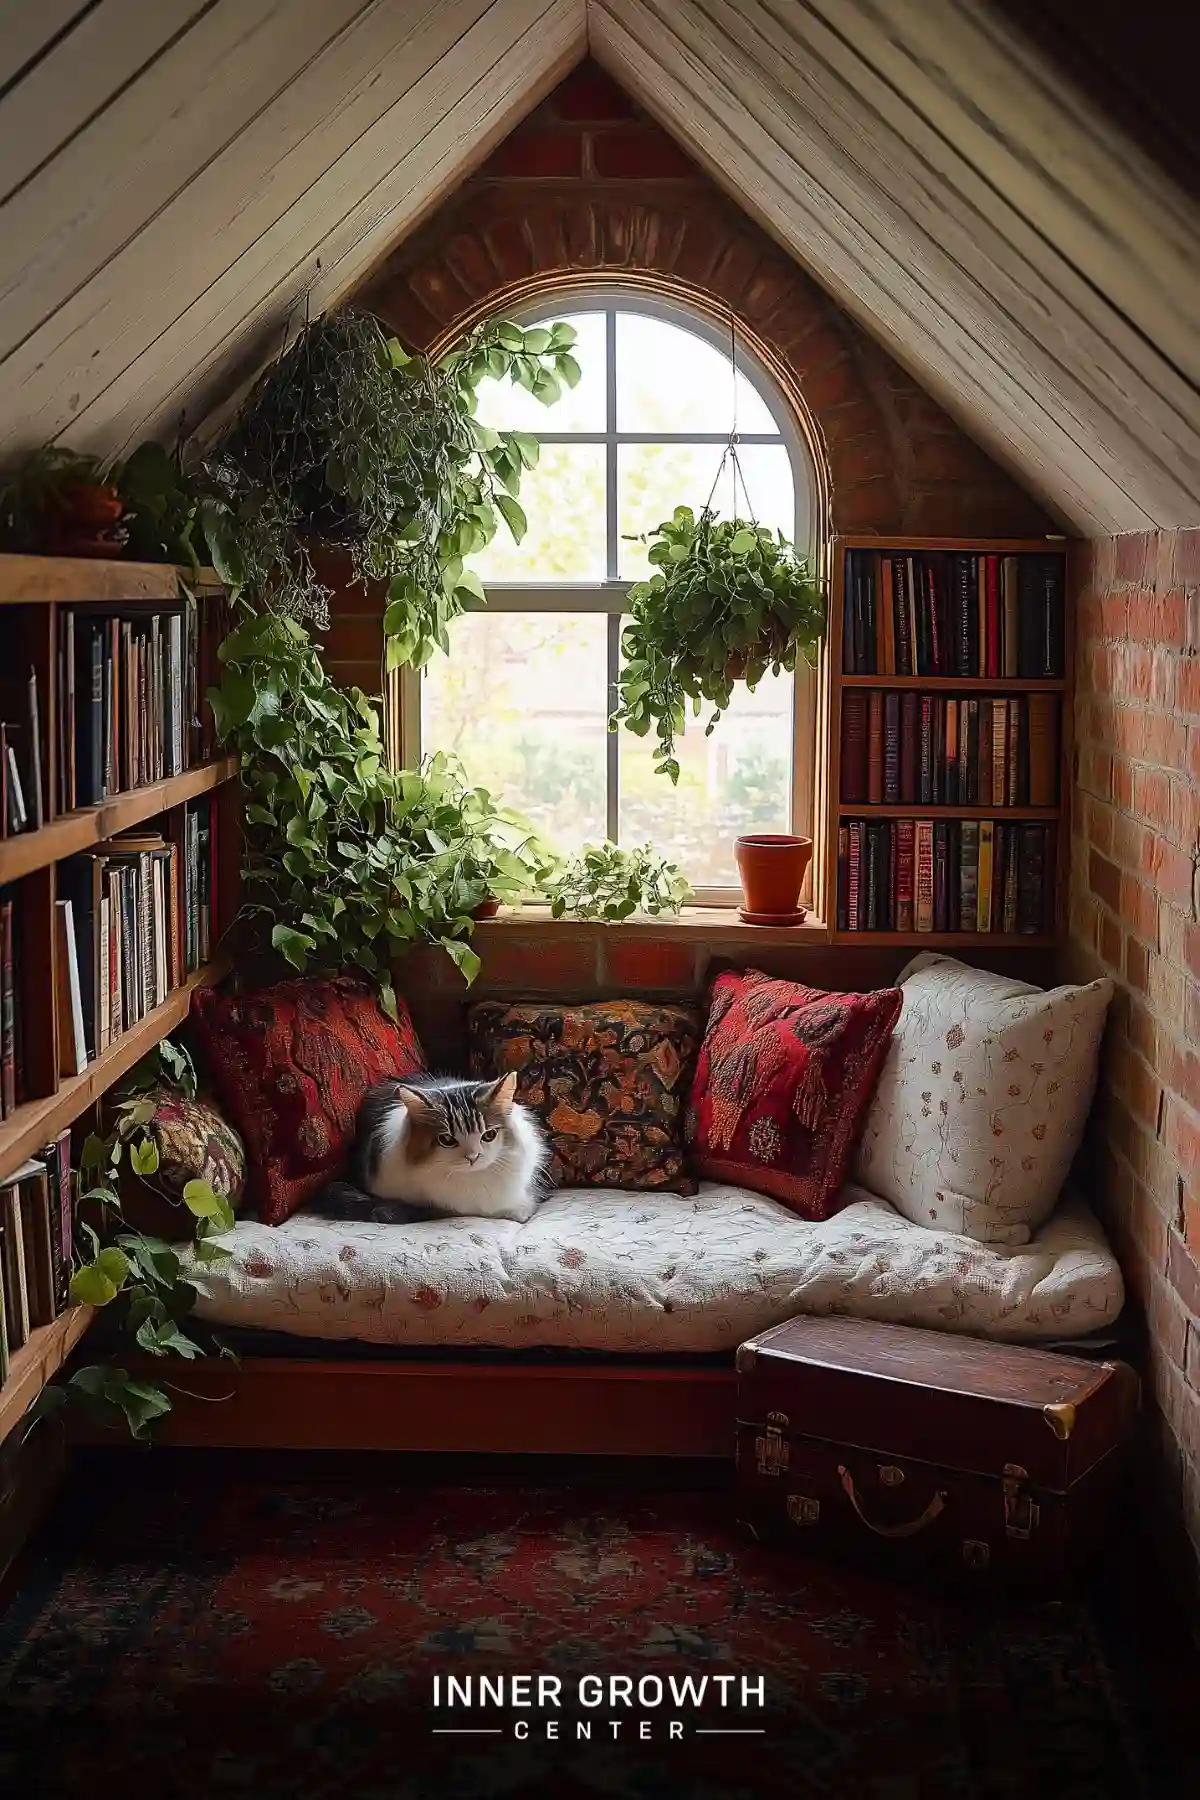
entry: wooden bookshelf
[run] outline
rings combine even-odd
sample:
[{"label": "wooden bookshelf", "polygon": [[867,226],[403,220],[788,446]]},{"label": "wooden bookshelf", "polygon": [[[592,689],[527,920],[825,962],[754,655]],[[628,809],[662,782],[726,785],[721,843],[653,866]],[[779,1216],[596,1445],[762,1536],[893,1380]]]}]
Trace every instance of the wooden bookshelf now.
[{"label": "wooden bookshelf", "polygon": [[[191,573],[166,565],[76,558],[0,555],[0,674],[37,677],[44,820],[40,828],[0,838],[0,889],[12,903],[16,1004],[21,1026],[21,1102],[0,1123],[0,1182],[83,1117],[151,1048],[186,1019],[194,991],[222,979],[230,967],[227,957],[213,956],[170,990],[162,1002],[116,1037],[77,1074],[63,1074],[59,1024],[68,982],[57,933],[57,896],[72,890],[58,865],[136,826],[151,824],[172,845],[184,843],[185,807],[205,795],[213,796],[212,943],[236,904],[231,877],[237,860],[238,758],[211,751],[209,732],[192,726],[194,700],[215,677],[223,591],[209,572]],[[111,794],[98,803],[60,813],[59,746],[75,755],[78,739],[60,729],[59,649],[65,611],[84,616],[92,608],[113,613],[128,605],[134,618],[176,606],[186,590],[200,608],[194,688],[184,683],[183,760],[199,758],[177,775]],[[0,1438],[7,1434],[70,1353],[90,1321],[88,1308],[71,1307],[12,1353],[9,1377],[0,1388]],[[27,746],[28,712],[16,718],[24,733],[17,743]]]},{"label": "wooden bookshelf", "polygon": [[[1065,576],[1065,540],[1055,538],[1040,540],[881,537],[875,533],[838,536],[831,545],[829,649],[822,694],[821,743],[824,762],[824,800],[818,823],[820,902],[830,930],[830,941],[839,946],[955,949],[967,953],[994,949],[1047,950],[1059,943],[1064,924],[1069,826],[1068,806],[1072,727],[1072,616]],[[844,672],[844,637],[847,613],[847,553],[855,551],[919,558],[926,554],[1063,557],[1064,661],[1061,677]],[[849,799],[844,795],[843,716],[845,694],[854,691],[916,693],[946,700],[1053,695],[1058,701],[1058,799],[1054,806],[934,803]],[[839,833],[852,820],[958,822],[995,821],[998,826],[1047,824],[1043,848],[1048,860],[1044,878],[1053,888],[1037,932],[853,930],[839,925]],[[950,616],[942,626],[952,629]]]},{"label": "wooden bookshelf", "polygon": [[71,1305],[50,1324],[34,1329],[26,1343],[12,1355],[8,1377],[0,1388],[0,1443],[14,1429],[43,1388],[60,1369],[89,1326],[94,1315],[91,1307]]}]

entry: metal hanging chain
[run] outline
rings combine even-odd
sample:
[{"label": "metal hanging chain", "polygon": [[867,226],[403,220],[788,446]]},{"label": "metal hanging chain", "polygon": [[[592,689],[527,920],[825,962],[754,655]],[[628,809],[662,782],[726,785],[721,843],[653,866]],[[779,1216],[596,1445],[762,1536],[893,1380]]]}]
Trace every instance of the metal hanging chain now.
[{"label": "metal hanging chain", "polygon": [[747,513],[752,524],[757,528],[757,521],[738,451],[738,422],[737,351],[734,315],[730,306],[729,315],[731,372],[732,376],[732,407],[730,435],[719,462],[704,510],[709,513],[723,471],[728,463],[731,470],[731,500],[733,517],[738,517],[738,486],[740,482]]}]

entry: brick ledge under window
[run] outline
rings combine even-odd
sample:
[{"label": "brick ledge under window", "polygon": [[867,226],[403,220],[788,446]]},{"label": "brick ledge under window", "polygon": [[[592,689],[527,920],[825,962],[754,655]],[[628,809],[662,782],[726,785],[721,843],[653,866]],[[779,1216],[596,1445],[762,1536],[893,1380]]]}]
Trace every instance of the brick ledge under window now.
[{"label": "brick ledge under window", "polygon": [[830,932],[825,923],[811,913],[800,925],[781,927],[749,926],[738,918],[736,908],[688,906],[678,915],[638,916],[617,923],[573,918],[552,919],[548,906],[530,906],[503,908],[497,917],[477,923],[473,941],[478,949],[491,939],[504,940],[512,935],[601,935],[634,940],[652,938],[709,944],[735,943],[740,949],[754,942],[814,947],[829,940]]}]

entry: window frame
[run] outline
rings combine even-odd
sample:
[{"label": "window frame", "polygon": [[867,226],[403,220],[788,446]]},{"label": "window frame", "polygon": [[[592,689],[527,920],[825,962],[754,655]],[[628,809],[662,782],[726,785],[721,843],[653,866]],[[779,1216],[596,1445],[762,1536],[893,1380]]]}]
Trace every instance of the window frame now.
[{"label": "window frame", "polygon": [[[729,361],[732,327],[683,299],[617,283],[548,288],[503,313],[525,327],[585,312],[601,312],[606,318],[605,357],[606,428],[602,431],[536,431],[540,443],[602,443],[606,458],[606,576],[599,582],[486,583],[488,611],[522,613],[553,612],[608,615],[606,683],[610,715],[617,705],[621,623],[631,582],[615,574],[620,540],[618,516],[618,452],[626,444],[726,445],[729,433],[628,431],[617,429],[616,313],[630,312],[671,324],[703,340]],[[776,433],[737,432],[738,444],[783,445],[793,477],[794,509],[793,543],[818,568],[822,544],[821,488],[811,448],[789,396],[735,326],[736,367],[780,426]],[[815,837],[816,797],[814,775],[817,747],[817,671],[800,657],[792,682],[792,770],[789,830]],[[421,672],[405,666],[399,680],[399,749],[404,767],[415,766],[426,749],[421,743]],[[617,842],[619,807],[619,733],[609,731],[606,743],[606,835]],[[737,885],[693,887],[692,904],[701,907],[734,907],[742,897]],[[811,904],[811,871],[803,898]]]}]

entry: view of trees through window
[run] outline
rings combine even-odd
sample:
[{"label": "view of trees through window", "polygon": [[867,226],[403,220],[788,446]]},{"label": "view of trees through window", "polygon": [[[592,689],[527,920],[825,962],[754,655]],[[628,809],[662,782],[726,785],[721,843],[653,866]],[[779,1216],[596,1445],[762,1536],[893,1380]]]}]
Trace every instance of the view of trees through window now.
[{"label": "view of trees through window", "polygon": [[[617,300],[586,310],[541,308],[545,319],[567,317],[578,333],[579,385],[549,409],[520,389],[490,383],[480,393],[480,417],[491,426],[534,431],[542,443],[539,465],[525,476],[520,496],[530,527],[520,547],[502,530],[473,564],[488,592],[489,609],[461,617],[451,629],[451,654],[431,662],[421,682],[422,746],[455,751],[475,780],[524,812],[565,852],[609,835],[628,846],[649,842],[678,862],[695,888],[735,887],[733,839],[746,830],[788,830],[791,825],[795,682],[791,676],[768,677],[753,694],[741,687],[712,737],[704,736],[708,713],[689,721],[678,746],[679,786],[653,772],[653,740],[608,732],[625,589],[648,572],[644,546],[628,539],[652,528],[682,503],[700,510],[708,500],[734,420],[735,375],[728,349],[683,323]],[[783,400],[750,381],[740,359],[736,374],[736,422],[746,493],[723,470],[712,502],[722,517],[751,510],[757,521],[806,542],[807,517],[798,518],[793,442],[782,429]]]}]

